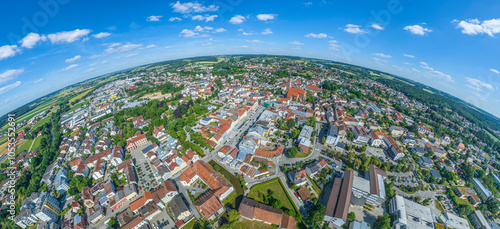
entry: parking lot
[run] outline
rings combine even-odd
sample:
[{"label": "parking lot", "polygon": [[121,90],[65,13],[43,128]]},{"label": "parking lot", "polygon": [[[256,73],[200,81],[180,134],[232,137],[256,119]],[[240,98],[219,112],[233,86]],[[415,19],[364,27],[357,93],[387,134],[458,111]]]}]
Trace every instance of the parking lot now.
[{"label": "parking lot", "polygon": [[155,174],[158,174],[155,167],[151,165],[149,159],[145,158],[144,154],[142,153],[142,149],[143,149],[150,144],[152,143],[148,141],[148,143],[134,150],[132,150],[131,154],[131,158],[135,159],[134,161],[138,178],[138,185],[144,189],[149,190],[154,187],[158,186],[157,179],[156,181]]},{"label": "parking lot", "polygon": [[166,207],[165,209],[162,210],[161,213],[156,216],[151,220],[149,222],[152,228],[155,229],[171,229],[175,228],[175,224],[174,222],[168,214],[167,211]]}]

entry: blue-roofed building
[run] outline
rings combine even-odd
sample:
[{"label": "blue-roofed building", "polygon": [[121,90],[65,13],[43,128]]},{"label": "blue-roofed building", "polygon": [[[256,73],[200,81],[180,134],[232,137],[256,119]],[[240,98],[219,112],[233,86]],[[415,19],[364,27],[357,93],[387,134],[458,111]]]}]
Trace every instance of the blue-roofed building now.
[{"label": "blue-roofed building", "polygon": [[474,188],[479,195],[479,196],[483,198],[483,199],[491,197],[492,195],[491,191],[489,190],[485,187],[484,186],[479,179],[475,178],[474,177],[473,182]]},{"label": "blue-roofed building", "polygon": [[69,189],[70,188],[68,183],[67,172],[64,168],[61,168],[57,174],[54,182],[54,186],[57,191],[62,194],[65,194]]},{"label": "blue-roofed building", "polygon": [[441,179],[442,177],[440,173],[439,172],[439,171],[431,169],[430,172],[431,173],[427,176],[434,176],[434,177],[436,181]]}]

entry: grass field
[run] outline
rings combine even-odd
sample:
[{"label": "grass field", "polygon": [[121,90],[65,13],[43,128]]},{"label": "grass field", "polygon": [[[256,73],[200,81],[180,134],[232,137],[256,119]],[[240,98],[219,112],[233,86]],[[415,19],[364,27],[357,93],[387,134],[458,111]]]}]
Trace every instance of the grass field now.
[{"label": "grass field", "polygon": [[85,91],[74,97],[69,100],[70,103],[78,100],[82,98],[88,94],[90,91],[91,93],[92,88],[90,88]]},{"label": "grass field", "polygon": [[425,91],[429,93],[433,94],[435,93],[427,89],[422,89]]},{"label": "grass field", "polygon": [[82,103],[79,103],[73,106],[68,112],[72,111],[78,108],[84,106],[82,105],[87,105],[91,102],[88,101],[86,101]]},{"label": "grass field", "polygon": [[52,117],[48,116],[49,117],[46,117],[42,119],[35,124],[32,129],[33,130],[41,126],[50,121]]},{"label": "grass field", "polygon": [[293,204],[288,198],[285,192],[286,192],[281,186],[279,178],[277,178],[272,180],[256,185],[252,187],[250,193],[246,196],[259,202],[264,203],[264,200],[259,198],[258,192],[259,194],[259,192],[267,196],[268,190],[272,190],[274,192],[273,197],[280,200],[282,204],[283,208],[289,209],[290,210],[294,210]]},{"label": "grass field", "polygon": [[440,211],[442,212],[446,212],[443,207],[439,201],[435,201],[436,208]]},{"label": "grass field", "polygon": [[500,141],[500,140],[491,133],[489,131],[485,130],[484,130],[493,140],[497,142]]}]

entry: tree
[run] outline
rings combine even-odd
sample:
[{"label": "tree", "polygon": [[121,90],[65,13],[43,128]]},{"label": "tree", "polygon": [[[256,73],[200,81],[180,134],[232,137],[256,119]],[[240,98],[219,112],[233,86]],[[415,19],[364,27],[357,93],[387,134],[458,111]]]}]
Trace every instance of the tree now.
[{"label": "tree", "polygon": [[321,142],[321,144],[325,144],[326,140],[326,138],[324,137],[322,137]]},{"label": "tree", "polygon": [[353,221],[354,221],[356,217],[354,212],[349,212],[347,216],[347,220],[352,222]]},{"label": "tree", "polygon": [[229,217],[229,222],[231,223],[237,220],[238,220],[238,219],[240,216],[241,215],[237,212],[239,211],[237,211],[233,209],[234,210],[229,211],[228,215]]},{"label": "tree", "polygon": [[279,127],[284,130],[288,130],[288,125],[285,123],[284,123]]},{"label": "tree", "polygon": [[362,163],[360,159],[356,158],[353,163],[353,168],[358,169],[361,164]]},{"label": "tree", "polygon": [[272,202],[271,204],[273,208],[277,209],[281,209],[282,205],[282,204],[281,200],[272,198]]},{"label": "tree", "polygon": [[294,146],[288,150],[288,154],[289,158],[294,158],[297,154],[299,152],[296,146]]},{"label": "tree", "polygon": [[296,138],[300,133],[301,132],[297,129],[293,129],[292,132],[292,138]]},{"label": "tree", "polygon": [[119,226],[117,219],[113,217],[114,218],[111,218],[108,222],[108,226],[114,228],[118,228]]},{"label": "tree", "polygon": [[383,216],[379,216],[376,220],[374,224],[374,228],[381,229],[391,229],[391,225],[390,215],[387,213],[386,212]]},{"label": "tree", "polygon": [[348,139],[351,140],[352,140],[352,139],[354,136],[353,132],[348,132]]},{"label": "tree", "polygon": [[306,219],[309,224],[312,228],[319,228],[324,219],[325,207],[324,205],[315,205],[314,207],[307,211],[307,215]]}]

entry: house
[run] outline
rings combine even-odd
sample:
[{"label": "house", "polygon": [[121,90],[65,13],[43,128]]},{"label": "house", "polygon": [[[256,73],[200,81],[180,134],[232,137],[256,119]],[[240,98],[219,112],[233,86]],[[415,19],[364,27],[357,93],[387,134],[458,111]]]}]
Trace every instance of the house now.
[{"label": "house", "polygon": [[324,159],[319,159],[318,161],[314,161],[314,162],[307,165],[306,166],[305,171],[306,169],[306,173],[309,177],[313,177],[315,175],[328,164],[327,163]]},{"label": "house", "polygon": [[307,183],[307,177],[306,170],[302,169],[298,168],[300,169],[293,170],[288,172],[287,175],[291,182],[297,186],[301,186]]},{"label": "house", "polygon": [[420,166],[427,168],[432,168],[434,165],[433,161],[430,158],[423,156],[419,158],[418,162]]},{"label": "house", "polygon": [[173,214],[174,221],[184,220],[188,218],[191,214],[189,210],[181,196],[178,195],[174,197],[173,198],[169,203],[169,204],[171,211]]},{"label": "house", "polygon": [[280,228],[284,228],[293,229],[296,227],[296,222],[294,218],[287,215],[283,214],[283,210],[279,209],[275,209],[270,206],[263,204],[249,198],[243,197],[240,205],[238,211],[243,218],[250,220],[255,220],[263,222],[267,224],[271,224],[276,225]]},{"label": "house", "polygon": [[194,204],[198,211],[206,217],[207,219],[212,220],[224,213],[225,209],[222,203],[218,200],[217,196],[217,192],[218,190],[211,189],[206,193],[196,200]]},{"label": "house", "polygon": [[425,152],[423,148],[416,146],[418,147],[411,148],[410,151],[411,152],[421,157],[426,154],[425,153]]},{"label": "house", "polygon": [[389,133],[390,131],[391,135],[397,137],[395,136],[400,136],[404,134],[405,133],[405,129],[403,127],[397,126],[391,126],[389,129]]},{"label": "house", "polygon": [[440,173],[439,172],[439,171],[432,169],[431,168],[429,175],[427,176],[432,177],[434,177],[437,182],[439,180],[442,179],[442,177]]},{"label": "house", "polygon": [[215,190],[214,195],[221,201],[227,197],[234,189],[230,183],[221,175],[215,171],[212,167],[202,160],[198,160],[190,166],[180,175],[179,179],[184,186],[188,186],[200,178],[211,190]]},{"label": "house", "polygon": [[69,189],[70,187],[68,182],[68,178],[67,176],[68,174],[64,168],[61,168],[56,175],[55,181],[54,182],[54,186],[57,191],[61,194],[65,194]]},{"label": "house", "polygon": [[131,151],[142,145],[146,144],[148,140],[147,139],[145,135],[146,134],[142,134],[139,132],[137,132],[134,136],[128,139],[127,140],[127,147],[126,147],[128,151]]},{"label": "house", "polygon": [[161,185],[153,189],[152,192],[153,201],[162,209],[164,209],[167,204],[176,196],[178,195],[178,192],[175,186],[173,181],[166,180],[161,183]]}]

